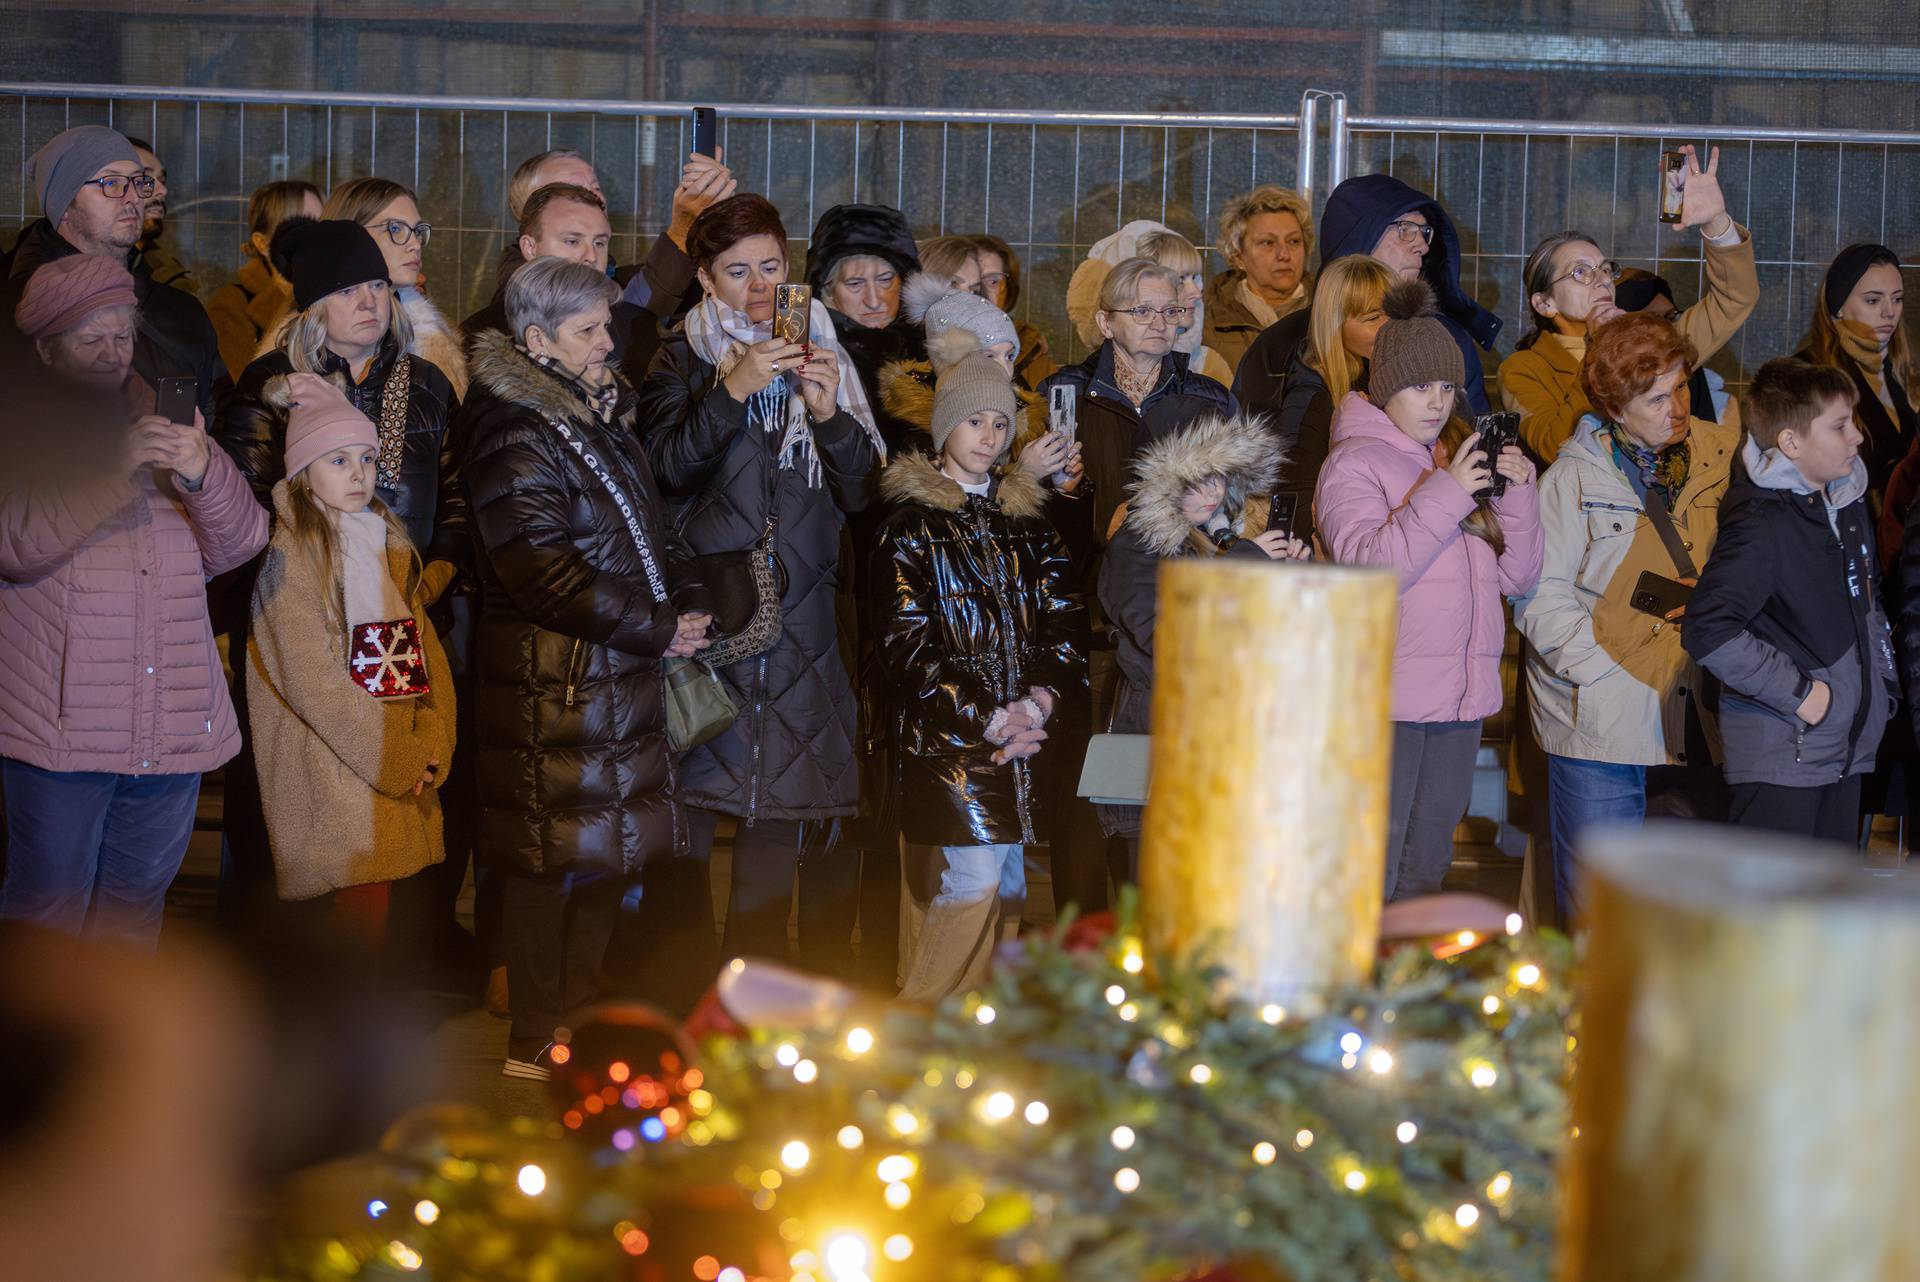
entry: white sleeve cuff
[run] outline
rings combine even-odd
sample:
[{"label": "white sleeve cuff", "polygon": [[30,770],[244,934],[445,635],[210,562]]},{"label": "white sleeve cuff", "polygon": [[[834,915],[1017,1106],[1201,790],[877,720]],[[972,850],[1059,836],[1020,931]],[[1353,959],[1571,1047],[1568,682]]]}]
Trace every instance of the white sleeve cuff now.
[{"label": "white sleeve cuff", "polygon": [[1703,239],[1709,244],[1719,248],[1733,248],[1741,243],[1742,227],[1729,216],[1729,224],[1726,231],[1717,236],[1706,235],[1703,229]]}]

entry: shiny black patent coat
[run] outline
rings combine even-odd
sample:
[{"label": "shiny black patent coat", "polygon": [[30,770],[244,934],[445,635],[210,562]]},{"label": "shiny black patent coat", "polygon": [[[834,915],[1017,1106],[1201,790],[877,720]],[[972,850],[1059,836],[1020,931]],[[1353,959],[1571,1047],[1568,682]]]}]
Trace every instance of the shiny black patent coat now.
[{"label": "shiny black patent coat", "polygon": [[934,847],[1024,843],[1046,839],[1047,776],[1068,765],[1050,743],[1031,759],[995,765],[985,731],[996,710],[1040,687],[1054,691],[1056,716],[1087,693],[1087,662],[1077,639],[1086,633],[1085,605],[1070,573],[1067,550],[1045,514],[1045,491],[1027,472],[1011,468],[986,496],[969,495],[922,454],[907,454],[892,461],[880,477],[880,495],[891,505],[872,552],[871,619],[891,708],[894,786],[906,841]]}]

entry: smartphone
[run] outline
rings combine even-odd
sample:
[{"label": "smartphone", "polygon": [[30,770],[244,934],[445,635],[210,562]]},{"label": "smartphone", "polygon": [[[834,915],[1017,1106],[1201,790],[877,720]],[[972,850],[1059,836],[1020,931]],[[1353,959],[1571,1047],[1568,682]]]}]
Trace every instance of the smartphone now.
[{"label": "smartphone", "polygon": [[192,426],[197,406],[197,381],[190,377],[165,377],[157,381],[155,413],[175,424]]},{"label": "smartphone", "polygon": [[1687,169],[1686,154],[1678,151],[1666,151],[1661,154],[1660,165],[1660,189],[1661,195],[1660,222],[1668,224],[1678,224],[1681,220]]},{"label": "smartphone", "polygon": [[1057,384],[1049,390],[1048,417],[1050,430],[1061,433],[1071,445],[1077,434],[1077,402],[1073,388],[1063,384]]},{"label": "smartphone", "polygon": [[1275,491],[1270,496],[1270,504],[1268,521],[1266,527],[1268,531],[1281,531],[1293,538],[1299,500],[1299,496],[1296,492],[1286,491]]},{"label": "smartphone", "polygon": [[1687,604],[1690,598],[1692,589],[1684,584],[1649,571],[1643,571],[1637,580],[1629,602],[1635,610],[1663,619],[1672,611]]},{"label": "smartphone", "polygon": [[[1480,435],[1477,447],[1485,451],[1488,465],[1492,470],[1504,448],[1518,443],[1519,414],[1511,412],[1497,412],[1476,416],[1472,425]],[[1475,495],[1476,499],[1501,497],[1505,492],[1508,478],[1493,469],[1490,485]]]},{"label": "smartphone", "polygon": [[792,343],[807,344],[810,333],[810,307],[812,299],[812,286],[805,284],[784,283],[775,287],[775,315],[772,336],[784,339]]},{"label": "smartphone", "polygon": [[692,152],[711,157],[716,156],[719,141],[717,110],[711,107],[697,107],[692,110]]}]

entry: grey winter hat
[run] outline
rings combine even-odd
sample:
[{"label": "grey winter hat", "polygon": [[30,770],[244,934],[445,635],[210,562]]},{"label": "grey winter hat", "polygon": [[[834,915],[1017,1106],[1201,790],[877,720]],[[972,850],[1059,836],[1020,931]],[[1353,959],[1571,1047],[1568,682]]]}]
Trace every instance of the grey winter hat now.
[{"label": "grey winter hat", "polygon": [[921,271],[909,279],[902,292],[902,310],[908,319],[925,327],[929,357],[937,375],[975,350],[1004,342],[1013,344],[1017,352],[1020,341],[1014,324],[1004,311],[969,291],[955,289],[935,275]]},{"label": "grey winter hat", "polygon": [[81,186],[107,165],[121,161],[130,162],[137,168],[140,164],[138,154],[125,136],[105,126],[87,125],[68,129],[54,136],[30,159],[29,174],[46,218],[56,228],[62,222]]},{"label": "grey winter hat", "polygon": [[1010,427],[1014,423],[1018,409],[1010,377],[1000,364],[983,352],[976,352],[965,357],[939,375],[935,385],[934,403],[929,428],[936,454],[944,450],[944,445],[956,426],[971,415],[986,410],[997,411],[1005,417]]}]

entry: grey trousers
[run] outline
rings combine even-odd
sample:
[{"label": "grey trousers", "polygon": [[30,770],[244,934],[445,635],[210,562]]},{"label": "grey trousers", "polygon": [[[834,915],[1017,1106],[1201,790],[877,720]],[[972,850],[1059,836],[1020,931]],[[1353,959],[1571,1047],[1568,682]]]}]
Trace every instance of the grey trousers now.
[{"label": "grey trousers", "polygon": [[1437,893],[1453,861],[1453,835],[1470,802],[1473,770],[1481,734],[1481,722],[1395,722],[1384,892],[1388,902]]}]

